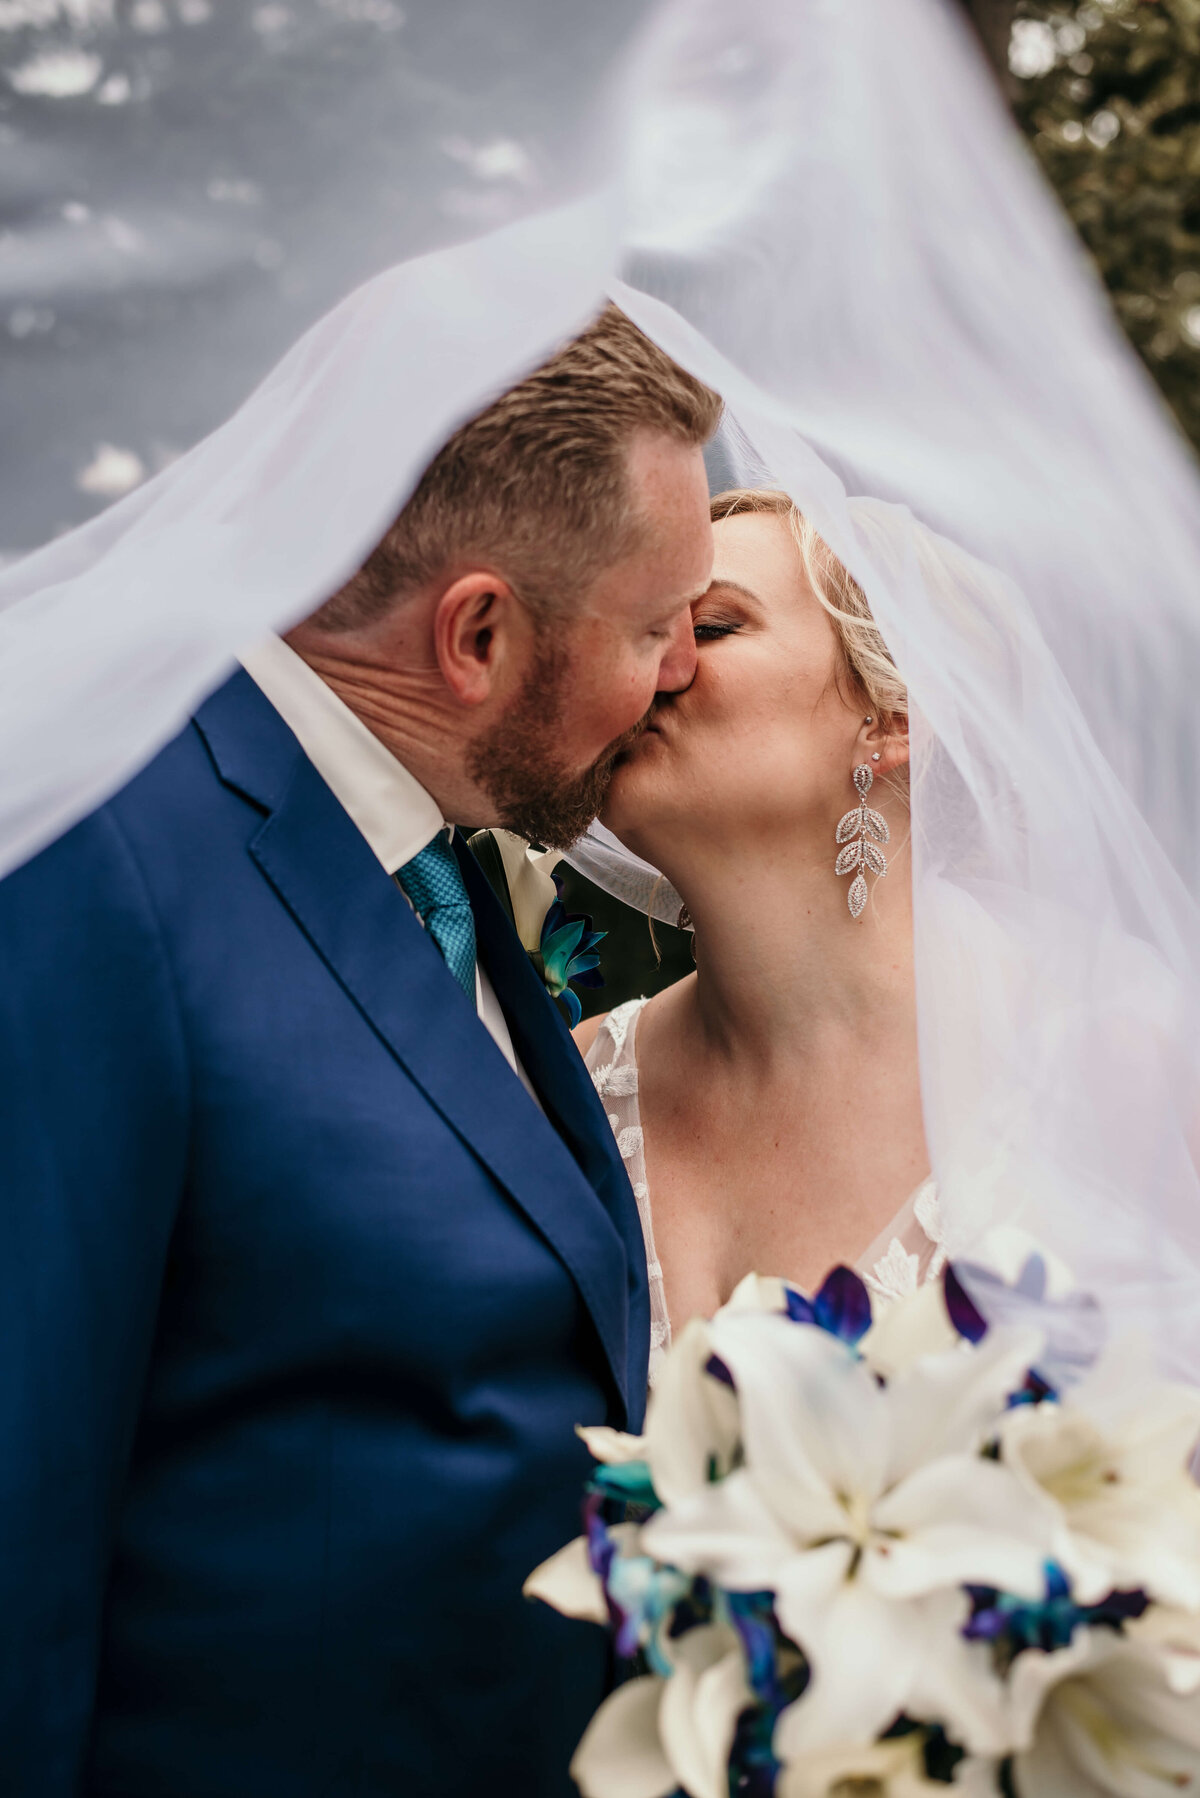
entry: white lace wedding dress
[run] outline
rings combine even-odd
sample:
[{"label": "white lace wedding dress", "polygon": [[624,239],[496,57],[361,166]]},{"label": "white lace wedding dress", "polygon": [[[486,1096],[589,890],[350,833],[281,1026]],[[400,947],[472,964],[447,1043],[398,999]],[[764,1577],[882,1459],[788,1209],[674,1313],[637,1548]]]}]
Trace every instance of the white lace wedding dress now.
[{"label": "white lace wedding dress", "polygon": [[[637,1200],[647,1256],[651,1317],[650,1382],[653,1386],[659,1364],[671,1341],[671,1326],[666,1304],[662,1271],[656,1252],[639,1106],[636,1049],[637,1020],[647,1000],[641,997],[618,1006],[603,1021],[585,1060],[607,1114]],[[936,1190],[930,1178],[920,1186],[856,1264],[868,1286],[884,1297],[901,1297],[940,1272],[945,1261]],[[762,1269],[758,1272],[787,1274],[784,1269]]]}]

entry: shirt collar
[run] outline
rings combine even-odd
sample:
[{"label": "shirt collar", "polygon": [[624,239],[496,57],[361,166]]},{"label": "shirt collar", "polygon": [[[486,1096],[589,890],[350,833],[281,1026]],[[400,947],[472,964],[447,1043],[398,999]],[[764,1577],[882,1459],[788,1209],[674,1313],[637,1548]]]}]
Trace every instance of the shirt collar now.
[{"label": "shirt collar", "polygon": [[274,635],[238,656],[242,665],[297,738],[306,755],[358,828],[387,873],[394,874],[447,826],[435,800],[330,687],[288,644]]}]

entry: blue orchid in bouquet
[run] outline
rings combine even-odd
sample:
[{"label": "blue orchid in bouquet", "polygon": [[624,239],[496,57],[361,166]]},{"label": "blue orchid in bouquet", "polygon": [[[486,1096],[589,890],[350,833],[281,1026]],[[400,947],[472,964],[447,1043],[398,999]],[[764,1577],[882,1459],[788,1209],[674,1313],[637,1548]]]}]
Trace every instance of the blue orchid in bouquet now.
[{"label": "blue orchid in bouquet", "polygon": [[[606,1624],[629,1674],[599,1709],[571,1767],[584,1797],[821,1798],[856,1789],[898,1798],[957,1787],[1027,1798],[1093,1798],[1152,1790],[1131,1769],[1162,1768],[1166,1789],[1200,1788],[1200,1495],[1186,1468],[1200,1429],[1200,1393],[1162,1385],[1122,1344],[1105,1350],[1065,1394],[1037,1371],[1046,1339],[1031,1327],[988,1323],[955,1270],[902,1300],[874,1300],[853,1270],[839,1267],[811,1298],[785,1282],[749,1277],[712,1321],[694,1320],[677,1337],[662,1366],[641,1438],[602,1429],[580,1431],[596,1462],[586,1502],[586,1534],[539,1568],[525,1589],[569,1614]],[[1027,1264],[1016,1276],[1029,1290],[1041,1276]]]},{"label": "blue orchid in bouquet", "polygon": [[568,915],[563,900],[563,882],[557,874],[553,878],[557,896],[546,914],[541,927],[539,947],[531,952],[531,958],[552,997],[564,1003],[572,1029],[581,1021],[582,1005],[573,987],[598,988],[604,984],[599,968],[598,946],[607,933],[594,931],[589,915]]},{"label": "blue orchid in bouquet", "polygon": [[1106,1624],[1118,1630],[1123,1623],[1142,1616],[1150,1603],[1144,1591],[1113,1591],[1094,1605],[1081,1605],[1072,1594],[1069,1581],[1054,1561],[1045,1565],[1045,1588],[1042,1597],[1031,1601],[985,1587],[967,1587],[973,1609],[961,1632],[969,1640],[988,1642],[997,1654],[1010,1662],[1024,1649],[1037,1648],[1047,1653],[1070,1646],[1078,1629]]}]

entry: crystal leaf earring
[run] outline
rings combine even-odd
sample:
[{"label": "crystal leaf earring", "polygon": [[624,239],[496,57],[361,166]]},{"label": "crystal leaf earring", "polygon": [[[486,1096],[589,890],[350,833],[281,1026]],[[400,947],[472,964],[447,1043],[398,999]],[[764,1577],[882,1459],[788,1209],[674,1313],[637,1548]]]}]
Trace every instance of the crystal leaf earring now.
[{"label": "crystal leaf earring", "polygon": [[857,920],[867,903],[868,891],[865,874],[868,870],[880,878],[887,874],[887,862],[879,845],[888,843],[890,834],[886,818],[866,804],[866,798],[873,784],[874,776],[869,764],[863,763],[854,768],[852,778],[860,800],[859,805],[845,814],[837,825],[836,842],[841,846],[835,862],[835,875],[854,874],[847,896],[850,915]]}]

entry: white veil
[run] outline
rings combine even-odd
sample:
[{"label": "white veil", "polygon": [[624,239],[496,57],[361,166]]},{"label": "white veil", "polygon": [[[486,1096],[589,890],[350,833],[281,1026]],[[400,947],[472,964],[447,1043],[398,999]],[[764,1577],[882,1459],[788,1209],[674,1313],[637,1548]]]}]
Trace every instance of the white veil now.
[{"label": "white veil", "polygon": [[[1200,674],[1200,488],[1189,455],[1114,327],[1081,254],[1042,188],[948,0],[752,0],[732,17],[723,0],[674,0],[643,19],[614,13],[605,67],[590,81],[568,54],[579,137],[556,119],[563,180],[520,187],[499,230],[440,248],[414,228],[407,246],[429,253],[373,278],[312,330],[226,427],[98,520],[0,573],[0,866],[10,868],[110,792],[177,727],[246,639],[304,614],[361,560],[447,430],[577,325],[608,288],[643,328],[726,397],[730,419],[721,446],[730,474],[786,487],[862,585],[909,688],[914,724],[913,843],[922,1084],[929,1142],[954,1252],[969,1251],[993,1221],[1021,1222],[1063,1257],[1122,1326],[1152,1331],[1165,1363],[1200,1374],[1199,725],[1193,701]],[[536,74],[507,56],[493,28],[488,49],[514,115],[547,106]],[[555,49],[592,43],[584,7],[552,10]],[[520,44],[543,9],[505,0]],[[454,0],[465,46],[482,0]]]}]

